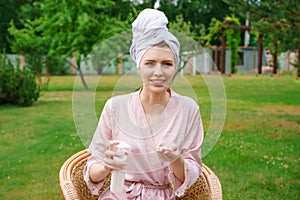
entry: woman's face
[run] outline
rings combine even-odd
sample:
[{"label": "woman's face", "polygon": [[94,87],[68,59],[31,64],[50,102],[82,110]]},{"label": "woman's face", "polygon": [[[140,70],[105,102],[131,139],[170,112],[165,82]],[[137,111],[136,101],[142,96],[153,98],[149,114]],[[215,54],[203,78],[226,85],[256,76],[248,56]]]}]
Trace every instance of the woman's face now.
[{"label": "woman's face", "polygon": [[158,47],[154,46],[145,53],[142,58],[140,62],[139,69],[139,73],[142,79],[143,83],[143,89],[149,90],[150,92],[159,93],[166,91],[170,86],[172,82],[176,72],[176,64],[175,60],[174,55],[170,48],[166,47]]}]

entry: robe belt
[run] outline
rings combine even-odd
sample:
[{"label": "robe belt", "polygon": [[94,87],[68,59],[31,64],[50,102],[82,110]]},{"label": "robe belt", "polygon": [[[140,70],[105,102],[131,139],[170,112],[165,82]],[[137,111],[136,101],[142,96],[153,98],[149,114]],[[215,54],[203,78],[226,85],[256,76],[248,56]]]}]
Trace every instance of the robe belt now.
[{"label": "robe belt", "polygon": [[[147,189],[163,189],[161,190],[167,189],[171,189],[171,185],[170,184],[160,185],[155,185],[148,183],[143,182],[139,182],[129,181],[125,180],[125,184],[128,185],[129,185],[129,187],[126,192],[128,196],[127,197],[131,199],[132,198],[138,197],[142,195],[144,197],[142,198],[148,199],[145,197],[149,196],[147,194]],[[150,200],[150,197],[149,198]]]}]

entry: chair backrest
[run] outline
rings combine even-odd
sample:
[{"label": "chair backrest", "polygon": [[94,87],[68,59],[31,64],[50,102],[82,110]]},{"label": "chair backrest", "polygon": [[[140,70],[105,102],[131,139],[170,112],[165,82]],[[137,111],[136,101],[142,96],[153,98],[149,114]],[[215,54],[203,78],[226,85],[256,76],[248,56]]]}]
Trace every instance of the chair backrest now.
[{"label": "chair backrest", "polygon": [[[72,156],[65,162],[61,168],[59,175],[60,186],[65,199],[68,200],[94,200],[98,199],[98,196],[93,196],[90,191],[87,187],[85,182],[83,178],[83,171],[87,160],[90,155],[87,150],[82,150]],[[186,193],[184,197],[176,199],[185,200],[191,199],[195,200],[199,199],[204,200],[222,200],[222,192],[221,185],[217,176],[213,173],[214,172],[203,163],[203,171],[199,177],[197,181]],[[110,177],[107,177],[104,185],[99,192],[100,195],[104,190],[108,188],[110,183]]]}]

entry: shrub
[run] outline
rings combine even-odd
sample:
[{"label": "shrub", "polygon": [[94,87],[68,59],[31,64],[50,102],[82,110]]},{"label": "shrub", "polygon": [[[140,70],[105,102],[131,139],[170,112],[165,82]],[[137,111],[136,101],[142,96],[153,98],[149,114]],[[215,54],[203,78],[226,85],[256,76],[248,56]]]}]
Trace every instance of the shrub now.
[{"label": "shrub", "polygon": [[21,106],[29,106],[33,104],[37,100],[40,95],[40,89],[36,81],[36,77],[31,71],[27,70],[14,69],[14,66],[6,59],[3,56],[0,60],[0,105],[5,104],[11,104]]}]

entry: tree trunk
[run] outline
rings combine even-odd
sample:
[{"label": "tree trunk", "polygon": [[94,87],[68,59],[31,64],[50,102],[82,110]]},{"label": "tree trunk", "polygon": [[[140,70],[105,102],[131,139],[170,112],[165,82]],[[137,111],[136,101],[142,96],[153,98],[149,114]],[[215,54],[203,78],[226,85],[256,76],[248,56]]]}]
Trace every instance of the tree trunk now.
[{"label": "tree trunk", "polygon": [[45,89],[49,89],[48,88],[50,81],[50,76],[49,67],[48,60],[46,57],[46,63],[45,61],[46,64],[45,65],[46,69],[45,67],[46,73],[46,77],[45,84],[44,85]]},{"label": "tree trunk", "polygon": [[77,67],[78,65],[77,69],[79,73],[81,80],[85,90],[88,90],[88,87],[85,81],[84,76],[81,69],[80,64],[80,62],[77,62]]},{"label": "tree trunk", "polygon": [[37,76],[38,84],[41,85],[42,85],[42,76],[40,72],[37,72]]},{"label": "tree trunk", "polygon": [[[77,61],[75,52],[73,52],[72,55],[71,67],[75,69],[79,72],[80,77],[85,90],[88,90],[88,87],[85,81],[84,76],[81,70],[80,63],[80,61]],[[74,65],[78,64],[77,65],[77,66]]]},{"label": "tree trunk", "polygon": [[74,52],[72,53],[71,62],[71,70],[70,70],[72,75],[75,75],[76,73],[76,53]]}]

